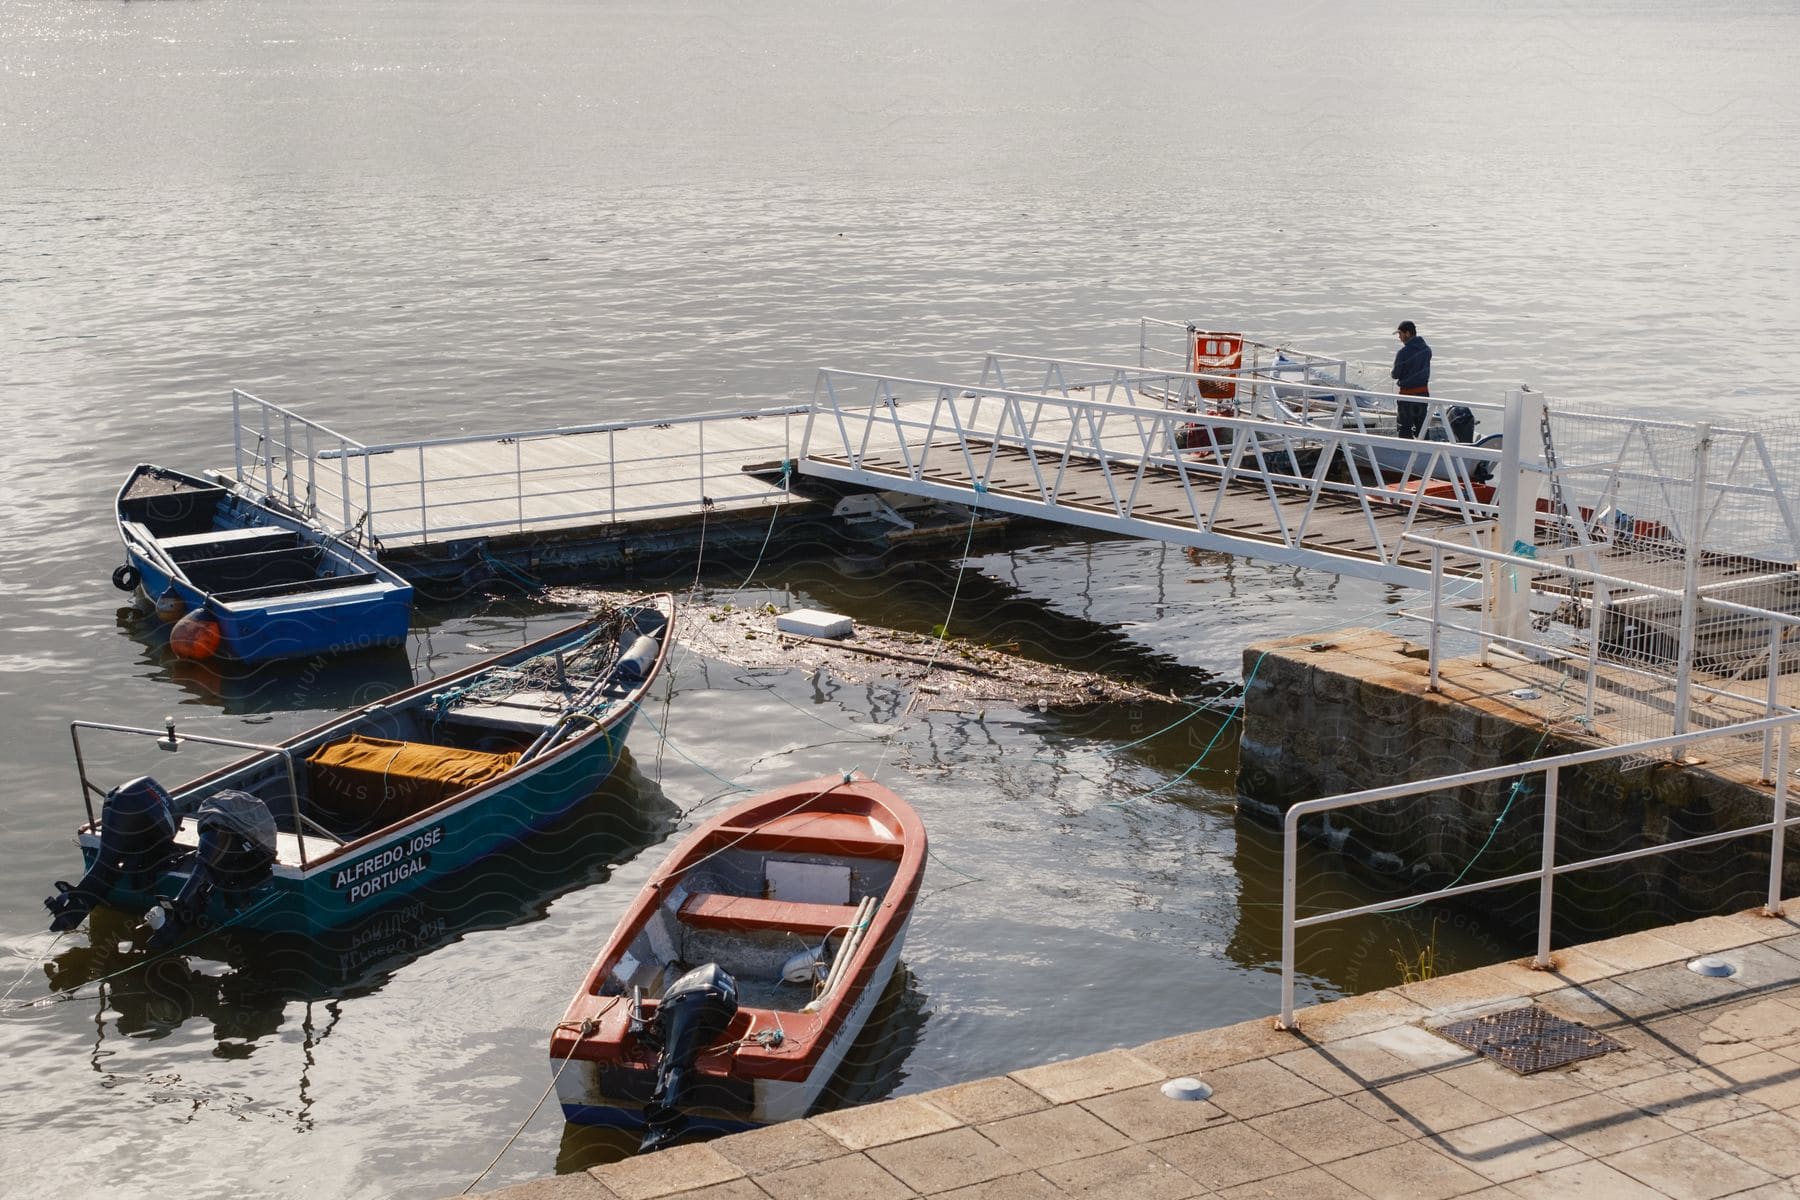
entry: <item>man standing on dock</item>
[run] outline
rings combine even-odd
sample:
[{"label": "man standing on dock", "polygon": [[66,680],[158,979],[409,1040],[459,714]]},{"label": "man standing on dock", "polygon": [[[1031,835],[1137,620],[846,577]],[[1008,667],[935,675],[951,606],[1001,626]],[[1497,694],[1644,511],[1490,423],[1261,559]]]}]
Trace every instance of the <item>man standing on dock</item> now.
[{"label": "man standing on dock", "polygon": [[[1402,344],[1396,355],[1391,375],[1397,381],[1397,391],[1404,396],[1430,396],[1428,388],[1432,351],[1424,339],[1419,336],[1413,321],[1404,319],[1397,327],[1396,333]],[[1415,439],[1423,429],[1429,407],[1421,402],[1401,400],[1398,404],[1398,437]]]}]

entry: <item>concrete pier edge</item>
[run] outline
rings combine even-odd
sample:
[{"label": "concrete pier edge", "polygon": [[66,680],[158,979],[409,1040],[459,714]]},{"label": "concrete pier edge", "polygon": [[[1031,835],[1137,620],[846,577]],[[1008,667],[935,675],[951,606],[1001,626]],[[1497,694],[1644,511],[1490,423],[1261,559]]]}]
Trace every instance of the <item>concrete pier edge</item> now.
[{"label": "concrete pier edge", "polygon": [[[1080,1057],[507,1187],[490,1195],[508,1200],[781,1200],[947,1196],[962,1200],[1028,1200],[1039,1197],[1390,1197],[1756,1197],[1800,1194],[1800,901],[1777,917],[1751,909],[1558,950],[1550,972],[1517,960],[1301,1009],[1298,1032],[1279,1031],[1269,1017]],[[1612,1037],[1623,1049],[1558,1069],[1522,1077],[1432,1032],[1439,1024],[1532,1003]],[[1216,1089],[1209,1101],[1168,1100],[1162,1082],[1197,1075]],[[1738,968],[1730,978],[1707,978],[1687,969],[1690,959],[1718,955]]]}]

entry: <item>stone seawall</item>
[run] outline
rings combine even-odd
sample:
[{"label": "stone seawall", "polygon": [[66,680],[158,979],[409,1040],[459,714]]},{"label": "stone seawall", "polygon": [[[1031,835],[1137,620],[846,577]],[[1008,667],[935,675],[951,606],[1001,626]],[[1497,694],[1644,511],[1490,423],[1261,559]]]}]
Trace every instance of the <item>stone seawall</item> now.
[{"label": "stone seawall", "polygon": [[[1252,646],[1244,656],[1246,686],[1238,790],[1242,812],[1272,823],[1298,801],[1578,751],[1600,744],[1584,729],[1581,686],[1525,664],[1490,669],[1459,659],[1442,667],[1439,694],[1430,692],[1425,650],[1389,633],[1352,629],[1322,641],[1306,636]],[[1447,885],[1469,866],[1465,882],[1537,869],[1540,860],[1544,794],[1541,774],[1510,783],[1469,786],[1322,815],[1302,831],[1339,849],[1363,872],[1413,892]],[[1695,764],[1659,763],[1623,768],[1607,763],[1561,772],[1557,861],[1566,863],[1769,821],[1773,795],[1737,759],[1709,763],[1704,756],[1721,743],[1705,743]],[[1766,895],[1770,845],[1765,834],[1563,875],[1556,881],[1558,937],[1582,940],[1753,905]],[[1535,921],[1536,883],[1474,898],[1481,908],[1515,922]],[[1790,836],[1785,857],[1786,891],[1800,886],[1800,836]]]}]

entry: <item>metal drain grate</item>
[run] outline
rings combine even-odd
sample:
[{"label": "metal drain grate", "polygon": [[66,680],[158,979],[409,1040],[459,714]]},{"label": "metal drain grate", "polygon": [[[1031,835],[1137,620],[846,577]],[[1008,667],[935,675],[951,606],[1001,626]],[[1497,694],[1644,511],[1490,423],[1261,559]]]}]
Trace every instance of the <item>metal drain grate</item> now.
[{"label": "metal drain grate", "polygon": [[1487,1056],[1516,1073],[1527,1075],[1624,1048],[1619,1043],[1596,1031],[1557,1016],[1538,1006],[1528,1006],[1437,1027],[1434,1032],[1467,1048]]}]

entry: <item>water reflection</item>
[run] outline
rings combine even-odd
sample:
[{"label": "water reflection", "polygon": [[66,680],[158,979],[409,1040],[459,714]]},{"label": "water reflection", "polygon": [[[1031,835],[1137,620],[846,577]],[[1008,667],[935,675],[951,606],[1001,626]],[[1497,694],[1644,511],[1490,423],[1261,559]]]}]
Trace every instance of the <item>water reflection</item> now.
[{"label": "water reflection", "polygon": [[404,897],[350,925],[314,936],[252,935],[227,928],[196,941],[181,954],[153,955],[135,945],[137,919],[103,908],[89,916],[86,944],[67,948],[46,965],[50,989],[59,993],[98,985],[98,1024],[104,1042],[110,1017],[112,1036],[159,1039],[197,1018],[213,1022],[216,1057],[244,1056],[283,1025],[290,1004],[336,1001],[375,993],[409,963],[472,932],[510,927],[542,919],[557,897],[607,879],[614,869],[668,836],[680,812],[653,781],[640,773],[628,750],[604,786],[528,841]]},{"label": "water reflection", "polygon": [[[1528,943],[1498,927],[1479,910],[1441,905],[1419,906],[1310,927],[1296,931],[1297,1004],[1305,1004],[1378,990],[1430,974],[1448,974],[1495,963],[1524,953]],[[1239,808],[1234,859],[1240,888],[1236,922],[1224,950],[1229,958],[1242,967],[1263,973],[1280,969],[1283,865],[1282,838],[1279,829]],[[1403,880],[1380,880],[1327,846],[1302,840],[1297,858],[1297,915],[1350,908],[1415,889]]]},{"label": "water reflection", "polygon": [[414,674],[408,651],[397,647],[376,647],[365,651],[250,664],[227,658],[196,660],[178,658],[168,646],[169,624],[135,607],[123,607],[116,611],[116,623],[143,647],[138,660],[146,678],[171,682],[196,703],[217,708],[226,715],[309,710],[345,711],[413,686]]},{"label": "water reflection", "polygon": [[877,1102],[896,1092],[907,1080],[906,1060],[920,1042],[931,1016],[928,999],[916,975],[902,961],[866,1025],[848,1051],[834,1079],[825,1087],[819,1108],[828,1110]]}]

